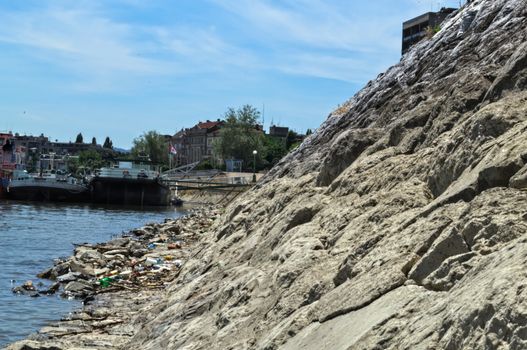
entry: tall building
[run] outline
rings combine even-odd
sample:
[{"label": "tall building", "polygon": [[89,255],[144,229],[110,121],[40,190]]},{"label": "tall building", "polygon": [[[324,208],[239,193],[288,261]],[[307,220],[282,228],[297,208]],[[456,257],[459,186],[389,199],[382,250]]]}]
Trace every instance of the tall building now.
[{"label": "tall building", "polygon": [[191,128],[183,129],[175,134],[172,138],[172,143],[177,152],[175,156],[175,165],[181,165],[208,160],[212,163],[217,163],[221,162],[221,159],[216,159],[213,149],[215,140],[220,137],[220,128],[224,125],[224,121],[219,120],[213,121],[208,120],[204,122],[200,122]]},{"label": "tall building", "polygon": [[441,10],[437,12],[429,12],[409,20],[403,23],[402,42],[402,54],[404,54],[414,45],[423,39],[427,33],[427,28],[435,28],[441,24],[449,14],[453,13],[457,9],[453,8],[441,8]]},{"label": "tall building", "polygon": [[287,127],[283,127],[272,125],[271,125],[269,129],[269,136],[283,138],[287,138],[289,130],[289,128]]}]

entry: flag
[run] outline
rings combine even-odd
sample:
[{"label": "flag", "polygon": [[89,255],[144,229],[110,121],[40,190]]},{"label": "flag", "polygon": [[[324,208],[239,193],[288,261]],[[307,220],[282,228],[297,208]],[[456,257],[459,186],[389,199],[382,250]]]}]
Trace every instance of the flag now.
[{"label": "flag", "polygon": [[177,153],[177,151],[175,147],[171,144],[169,144],[169,150],[170,154],[172,154],[176,155]]}]

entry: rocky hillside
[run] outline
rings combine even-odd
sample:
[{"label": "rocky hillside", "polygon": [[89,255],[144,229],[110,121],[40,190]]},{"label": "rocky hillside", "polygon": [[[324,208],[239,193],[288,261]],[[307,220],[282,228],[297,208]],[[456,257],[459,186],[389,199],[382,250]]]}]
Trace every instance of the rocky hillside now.
[{"label": "rocky hillside", "polygon": [[257,188],[228,206],[222,219],[202,239],[191,260],[187,263],[165,297],[134,320],[141,330],[126,348],[142,349],[527,349],[527,53],[527,2],[523,0],[475,0],[447,19],[439,33],[415,47],[396,65],[378,77],[333,113],[314,135],[270,172]]}]

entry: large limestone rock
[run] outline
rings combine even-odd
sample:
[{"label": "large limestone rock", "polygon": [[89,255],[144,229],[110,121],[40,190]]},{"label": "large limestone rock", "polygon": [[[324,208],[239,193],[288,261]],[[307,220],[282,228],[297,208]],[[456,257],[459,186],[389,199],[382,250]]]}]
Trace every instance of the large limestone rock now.
[{"label": "large limestone rock", "polygon": [[127,348],[158,349],[527,349],[527,46],[527,3],[523,0],[474,0],[447,20],[438,34],[411,50],[400,63],[389,69],[328,117],[327,121],[304,144],[278,164],[256,188],[229,205],[220,223],[204,234],[193,258],[184,265],[178,280],[171,285],[165,297],[135,319],[140,330]]}]

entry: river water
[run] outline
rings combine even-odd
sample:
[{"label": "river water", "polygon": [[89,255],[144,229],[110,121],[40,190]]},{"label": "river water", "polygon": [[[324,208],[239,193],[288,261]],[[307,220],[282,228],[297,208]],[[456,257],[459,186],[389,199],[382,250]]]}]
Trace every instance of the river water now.
[{"label": "river water", "polygon": [[7,344],[26,337],[52,321],[58,321],[64,315],[81,305],[79,301],[61,299],[58,295],[33,298],[26,296],[13,294],[11,290],[14,286],[22,284],[27,280],[32,280],[35,284],[41,282],[49,286],[50,281],[38,280],[35,275],[52,266],[54,258],[72,255],[73,243],[94,243],[106,241],[122,233],[150,222],[161,222],[166,218],[177,218],[185,213],[171,208],[125,208],[97,207],[89,205],[74,205],[10,202],[0,200],[0,349]]}]

